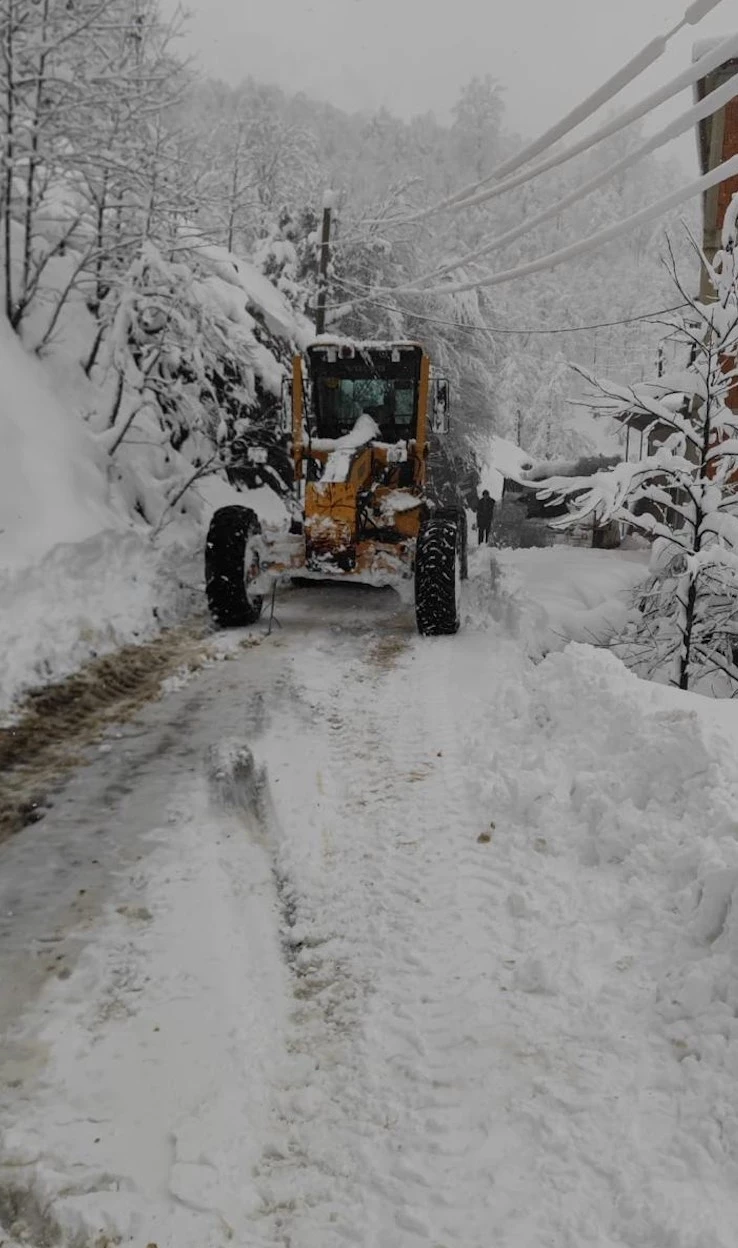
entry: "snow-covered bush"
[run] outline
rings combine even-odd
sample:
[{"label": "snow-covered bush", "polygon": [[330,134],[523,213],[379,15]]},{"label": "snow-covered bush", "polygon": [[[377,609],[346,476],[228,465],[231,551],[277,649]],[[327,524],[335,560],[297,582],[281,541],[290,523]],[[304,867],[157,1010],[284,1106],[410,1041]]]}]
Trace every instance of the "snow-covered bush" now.
[{"label": "snow-covered bush", "polygon": [[674,268],[674,279],[688,310],[669,322],[669,328],[689,355],[687,366],[647,382],[626,386],[585,375],[597,388],[594,407],[627,423],[636,420],[648,439],[648,454],[640,461],[623,463],[592,478],[549,478],[542,496],[554,501],[571,500],[570,515],[554,523],[564,527],[589,519],[617,522],[654,540],[653,579],[639,601],[639,611],[626,638],[634,663],[651,674],[667,672],[671,683],[685,690],[709,673],[720,672],[728,679],[731,690],[738,677],[738,413],[730,407],[738,392],[738,274],[734,257],[738,228],[738,199],[735,195],[725,220],[721,248],[711,266],[703,256],[716,298],[707,304],[688,296]]},{"label": "snow-covered bush", "polygon": [[254,263],[275,285],[294,307],[303,313],[308,311],[308,304],[317,292],[318,252],[318,221],[315,212],[309,207],[296,214],[291,213],[285,206],[280,213],[277,220],[270,228],[266,236],[260,240],[253,254]]},{"label": "snow-covered bush", "polygon": [[[233,482],[253,487],[266,483],[281,492],[290,485],[289,464],[277,427],[281,386],[289,357],[308,328],[289,316],[288,305],[277,299],[270,327],[269,301],[275,290],[249,264],[212,245],[202,245],[188,233],[182,235],[175,259],[168,259],[152,242],[146,242],[119,282],[111,288],[100,310],[105,328],[92,375],[108,388],[111,406],[105,416],[105,444],[114,459],[144,441],[169,462],[174,451],[191,466],[193,480],[207,473],[224,472]],[[252,465],[247,450],[254,445],[267,449],[265,464]],[[140,496],[135,507],[151,524],[160,519]],[[176,477],[166,491],[168,506],[179,496],[182,481]]]}]

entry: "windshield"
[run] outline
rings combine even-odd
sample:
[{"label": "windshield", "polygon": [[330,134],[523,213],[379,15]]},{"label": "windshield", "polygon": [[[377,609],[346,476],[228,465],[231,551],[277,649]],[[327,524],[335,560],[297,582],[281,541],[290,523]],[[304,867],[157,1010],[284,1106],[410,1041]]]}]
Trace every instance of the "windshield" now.
[{"label": "windshield", "polygon": [[416,389],[415,381],[406,379],[386,379],[374,377],[351,378],[321,377],[316,380],[315,397],[318,420],[318,437],[337,438],[351,432],[362,414],[366,413],[375,421],[380,430],[382,440],[390,443],[414,437],[415,431]]},{"label": "windshield", "polygon": [[416,436],[419,380],[422,351],[416,346],[358,349],[347,352],[316,346],[308,350],[312,385],[312,433],[319,438],[338,439],[351,432],[363,413],[371,417],[379,428],[381,441],[392,443],[409,440]]}]

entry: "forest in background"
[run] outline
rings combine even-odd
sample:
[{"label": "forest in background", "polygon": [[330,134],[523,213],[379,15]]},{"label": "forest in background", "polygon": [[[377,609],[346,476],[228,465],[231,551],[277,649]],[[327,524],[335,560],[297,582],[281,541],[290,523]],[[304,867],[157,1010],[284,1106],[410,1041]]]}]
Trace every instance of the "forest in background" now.
[{"label": "forest in background", "polygon": [[[647,227],[585,259],[526,280],[462,295],[371,295],[372,289],[401,286],[521,221],[637,146],[641,128],[633,127],[517,192],[462,213],[403,226],[402,219],[482,177],[522,142],[506,126],[504,93],[491,78],[472,80],[460,94],[447,124],[428,113],[406,122],[388,113],[357,114],[250,79],[235,87],[206,77],[177,53],[184,17],[165,21],[155,0],[0,0],[3,57],[0,63],[0,221],[3,297],[7,318],[29,348],[48,356],[71,353],[99,396],[99,411],[84,413],[93,430],[106,436],[111,458],[135,439],[185,458],[195,473],[228,467],[236,443],[273,436],[281,377],[291,350],[308,333],[317,281],[317,228],[323,193],[329,186],[337,196],[328,327],[349,337],[420,337],[454,388],[454,452],[462,457],[495,434],[511,438],[533,455],[552,456],[593,449],[596,427],[569,402],[578,387],[569,359],[618,380],[638,380],[652,371],[661,329],[642,320],[580,333],[545,334],[537,331],[616,321],[673,305],[673,288],[662,259],[667,228],[687,283],[698,267],[679,219]],[[679,166],[651,157],[498,254],[496,268],[511,267],[605,227],[669,192],[682,179]],[[295,314],[291,322],[268,317],[227,270],[244,259],[276,287]],[[137,499],[136,508],[150,522],[146,498]]]}]

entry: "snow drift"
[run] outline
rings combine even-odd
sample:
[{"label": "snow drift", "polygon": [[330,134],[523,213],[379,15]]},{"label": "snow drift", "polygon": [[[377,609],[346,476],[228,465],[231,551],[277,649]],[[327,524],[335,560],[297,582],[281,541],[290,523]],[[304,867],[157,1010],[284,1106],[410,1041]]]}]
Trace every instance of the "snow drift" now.
[{"label": "snow drift", "polygon": [[[230,435],[248,439],[259,420],[248,415],[276,402],[287,357],[306,338],[306,324],[272,283],[252,266],[218,247],[203,248],[170,264],[148,245],[115,292],[101,322],[91,314],[82,287],[68,294],[55,333],[39,359],[28,351],[3,316],[0,320],[0,446],[0,715],[27,689],[68,675],[87,659],[144,639],[194,613],[201,601],[201,556],[205,527],[215,506],[248,501],[266,523],[279,523],[285,512],[279,497],[267,487],[235,493],[219,467],[230,420]],[[74,257],[54,257],[45,269],[43,294],[52,302],[67,284]],[[23,322],[24,339],[41,343],[49,314],[42,299]],[[170,302],[163,333],[152,332],[152,315],[168,297]],[[90,363],[91,350],[102,332],[102,346]],[[238,382],[224,382],[229,369]]]},{"label": "snow drift", "polygon": [[2,362],[2,387],[0,401],[0,574],[39,559],[58,543],[82,541],[116,522],[108,504],[108,493],[100,455],[84,427],[58,400],[41,364],[28,355],[4,318],[0,315],[0,358]]}]

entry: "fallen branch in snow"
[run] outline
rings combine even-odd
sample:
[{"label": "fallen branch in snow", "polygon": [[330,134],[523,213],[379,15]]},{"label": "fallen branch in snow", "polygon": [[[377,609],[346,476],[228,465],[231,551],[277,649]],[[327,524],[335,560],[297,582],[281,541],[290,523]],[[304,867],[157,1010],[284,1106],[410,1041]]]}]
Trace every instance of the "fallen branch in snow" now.
[{"label": "fallen branch in snow", "polygon": [[[149,400],[142,400],[131,411],[123,423],[121,428],[114,440],[108,448],[108,454],[111,458],[118,449],[125,438],[136,417],[141,411],[148,404]],[[117,394],[117,409],[119,410],[124,384],[124,379],[121,373],[119,376],[119,384]]]},{"label": "fallen branch in snow", "polygon": [[[162,350],[161,344],[152,354],[141,374],[143,379],[139,388],[141,398],[138,404],[127,417],[119,434],[108,449],[108,453],[111,457],[121,444],[136,417],[152,400],[143,397],[150,377],[161,356]],[[118,414],[125,386],[125,372],[119,367],[118,371],[119,379],[114,408],[109,427],[113,427]],[[169,324],[171,313],[167,318],[165,326]]]},{"label": "fallen branch in snow", "polygon": [[153,535],[157,536],[163,528],[166,516],[173,511],[184,495],[198,480],[207,475],[212,475],[218,471],[221,466],[220,457],[216,451],[209,459],[199,466],[195,470],[176,493],[173,499],[168,502],[153,531]]}]

